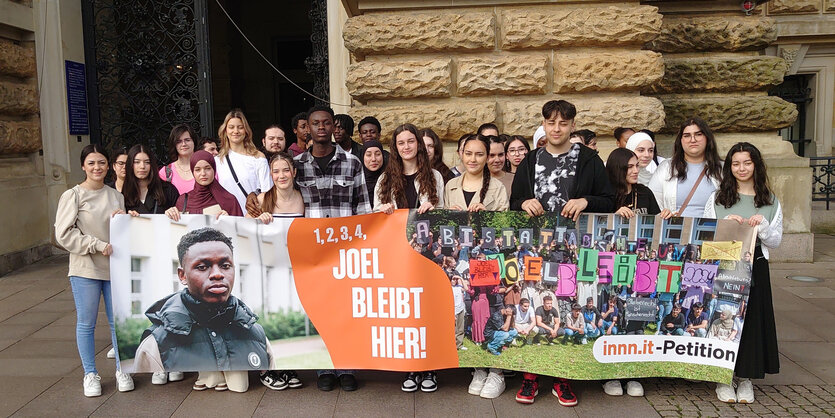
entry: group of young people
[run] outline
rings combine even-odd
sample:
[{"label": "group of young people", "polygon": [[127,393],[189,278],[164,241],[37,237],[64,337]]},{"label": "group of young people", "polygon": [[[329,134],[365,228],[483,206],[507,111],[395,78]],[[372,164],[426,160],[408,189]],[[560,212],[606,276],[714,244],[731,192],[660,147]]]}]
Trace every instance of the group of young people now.
[{"label": "group of young people", "polygon": [[[627,218],[642,214],[725,218],[760,227],[747,323],[742,334],[736,372],[742,380],[737,391],[725,384],[717,387],[718,398],[727,402],[753,402],[753,390],[749,378],[759,378],[779,368],[766,250],[779,245],[782,229],[780,205],[768,185],[765,165],[758,150],[749,143],[734,144],[722,165],[712,132],[705,122],[695,117],[683,122],[675,140],[672,158],[658,162],[651,134],[633,131],[622,147],[612,152],[605,165],[593,147],[594,133],[575,130],[576,107],[563,100],[552,100],[543,105],[540,146],[532,149],[524,137],[501,135],[494,124],[486,124],[458,141],[459,163],[450,169],[444,164],[441,140],[430,128],[420,129],[409,123],[395,127],[387,150],[380,140],[381,125],[377,119],[367,116],[358,125],[362,145],[352,139],[355,123],[346,115],[335,115],[331,108],[318,106],[291,119],[296,141],[288,145],[283,128],[274,124],[265,131],[262,151],[256,147],[253,133],[242,111],[231,110],[218,130],[219,146],[211,141],[196,143],[196,134],[187,126],[174,127],[169,138],[170,164],[158,169],[153,151],[140,144],[110,160],[106,151],[96,144],[83,149],[80,162],[87,179],[61,195],[55,225],[57,242],[70,252],[69,274],[78,314],[77,340],[85,375],[83,381],[85,396],[101,394],[100,378],[95,365],[93,337],[99,298],[103,294],[114,347],[117,346],[111,306],[108,257],[113,251],[109,241],[109,217],[121,213],[163,213],[176,220],[184,213],[255,217],[268,224],[275,217],[341,217],[375,212],[390,213],[397,209],[483,211],[521,210],[533,217],[552,211],[576,220],[582,212],[616,213]],[[495,398],[505,389],[504,377],[499,370],[475,370],[469,393]],[[316,385],[322,390],[355,390],[358,386],[354,370],[320,370]],[[302,386],[293,371],[262,371],[260,381],[272,389]],[[436,372],[409,373],[402,386],[403,390],[433,392],[437,387]],[[538,392],[537,376],[525,372],[517,401],[531,404]],[[578,404],[567,380],[555,379],[552,392],[563,406]],[[202,372],[194,388],[225,388],[243,392],[247,385],[222,385],[222,378],[205,379]],[[132,377],[121,372],[116,354],[118,390],[132,390]],[[154,377],[155,383],[183,378],[173,373]],[[111,164],[116,178],[109,188],[104,182]],[[503,325],[491,332],[506,332]]]}]

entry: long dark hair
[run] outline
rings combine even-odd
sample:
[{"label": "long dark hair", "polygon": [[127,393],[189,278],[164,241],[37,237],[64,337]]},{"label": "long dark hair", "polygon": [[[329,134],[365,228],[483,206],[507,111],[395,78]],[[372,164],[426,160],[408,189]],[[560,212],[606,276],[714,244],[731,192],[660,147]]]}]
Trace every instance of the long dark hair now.
[{"label": "long dark hair", "polygon": [[424,137],[428,137],[432,139],[434,152],[431,164],[432,168],[440,172],[444,179],[448,179],[454,177],[450,169],[443,161],[443,145],[438,135],[430,128],[426,128],[419,131],[419,135],[418,139],[422,141]]},{"label": "long dark hair", "polygon": [[753,145],[747,142],[739,142],[731,147],[726,156],[723,169],[723,177],[716,195],[716,203],[723,205],[725,208],[729,208],[739,201],[739,197],[737,180],[733,175],[731,170],[733,157],[736,153],[743,152],[749,153],[752,162],[754,166],[753,178],[755,194],[754,201],[757,208],[773,204],[772,195],[767,175],[767,168],[759,150]]},{"label": "long dark hair", "polygon": [[151,149],[141,144],[137,144],[130,148],[128,152],[128,156],[126,168],[126,176],[122,190],[124,197],[126,207],[133,207],[141,205],[139,181],[134,172],[134,160],[139,153],[145,153],[149,158],[151,168],[149,172],[149,180],[147,196],[153,196],[157,202],[164,203],[166,199],[163,189],[162,180],[159,178],[156,158]]},{"label": "long dark hair", "polygon": [[[277,186],[275,184],[265,193],[261,207],[262,212],[272,213],[278,196]],[[295,172],[294,160],[290,155],[282,151],[274,154],[270,159],[268,166],[271,174],[272,172],[272,166],[276,161],[281,160],[287,161],[291,169]],[[295,177],[293,183],[293,188],[296,189]]]},{"label": "long dark hair", "polygon": [[512,135],[505,143],[505,150],[506,158],[505,167],[505,171],[511,172],[510,162],[508,149],[509,149],[511,143],[515,141],[520,141],[524,146],[529,153],[531,149],[529,144],[525,137],[520,135]]},{"label": "long dark hair", "polygon": [[722,171],[721,161],[718,154],[716,141],[711,129],[705,121],[698,117],[692,117],[687,119],[681,124],[676,138],[674,142],[674,148],[670,166],[671,168],[669,180],[676,178],[680,181],[687,180],[687,165],[682,144],[682,138],[685,128],[695,124],[706,137],[706,147],[704,152],[705,168],[707,171],[707,176],[716,179],[721,179]]},{"label": "long dark hair", "polygon": [[436,182],[424,143],[417,129],[414,125],[407,123],[397,127],[393,132],[390,147],[390,157],[385,170],[385,175],[380,182],[379,198],[382,203],[392,203],[392,196],[398,208],[408,208],[405,190],[405,178],[403,168],[403,161],[397,149],[396,138],[401,132],[408,131],[415,136],[417,144],[417,180],[420,187],[419,194],[428,196],[431,204],[437,205],[439,198],[436,187]]},{"label": "long dark hair", "polygon": [[626,178],[627,171],[629,162],[633,157],[637,158],[636,154],[631,150],[624,148],[617,148],[610,153],[606,163],[606,168],[610,184],[615,188],[616,194],[616,208],[627,206],[629,192],[628,194],[629,187]]},{"label": "long dark hair", "polygon": [[483,204],[487,193],[492,176],[491,176],[487,161],[489,159],[490,147],[491,142],[489,138],[497,138],[494,136],[486,136],[475,134],[465,139],[462,145],[462,150],[468,142],[475,140],[480,141],[485,148],[486,157],[482,173],[483,180],[479,196],[480,196],[480,202]]},{"label": "long dark hair", "polygon": [[183,133],[188,132],[193,144],[193,151],[197,151],[198,141],[199,137],[190,125],[186,124],[178,124],[173,127],[169,135],[167,142],[168,158],[168,162],[171,163],[175,161],[179,158],[177,151],[176,142]]}]

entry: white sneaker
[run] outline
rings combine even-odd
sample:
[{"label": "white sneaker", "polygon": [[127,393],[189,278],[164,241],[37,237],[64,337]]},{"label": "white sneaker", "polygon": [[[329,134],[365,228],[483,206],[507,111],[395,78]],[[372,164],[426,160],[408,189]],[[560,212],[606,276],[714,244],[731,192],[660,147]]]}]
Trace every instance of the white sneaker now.
[{"label": "white sneaker", "polygon": [[581,339],[581,343],[582,345],[586,345],[588,342],[587,338],[585,337]]},{"label": "white sneaker", "polygon": [[623,389],[619,380],[608,380],[603,386],[604,391],[607,395],[614,396],[623,396]]},{"label": "white sneaker", "polygon": [[481,398],[492,399],[499,397],[505,391],[505,380],[501,370],[497,369],[490,369],[482,390],[480,394]]},{"label": "white sneaker", "polygon": [[162,385],[167,383],[168,381],[168,373],[166,372],[154,372],[152,375],[151,383],[155,385]]},{"label": "white sneaker", "polygon": [[86,374],[83,379],[83,385],[84,395],[87,397],[96,397],[101,395],[101,380],[100,376],[96,373],[91,372]]},{"label": "white sneaker", "polygon": [[718,398],[721,402],[730,403],[737,403],[736,394],[733,387],[727,384],[718,383],[716,387],[716,393]]},{"label": "white sneaker", "polygon": [[457,350],[461,351],[466,351],[469,349],[465,346],[463,346]]},{"label": "white sneaker", "polygon": [[754,402],[754,396],[753,385],[750,379],[741,379],[738,384],[737,391],[736,395],[738,403],[746,404],[750,404]]},{"label": "white sneaker", "polygon": [[468,388],[468,394],[479,396],[485,384],[488,374],[487,370],[482,368],[474,368],[473,378]]},{"label": "white sneaker", "polygon": [[637,381],[632,380],[627,382],[626,387],[626,391],[629,396],[640,397],[644,396],[644,390],[641,383]]},{"label": "white sneaker", "polygon": [[121,392],[126,392],[134,390],[134,382],[130,374],[124,373],[119,370],[117,370],[115,374],[118,390]]},{"label": "white sneaker", "polygon": [[168,380],[169,382],[182,381],[184,378],[184,373],[182,372],[169,372],[168,375]]},{"label": "white sneaker", "polygon": [[116,349],[112,348],[107,352],[106,357],[106,358],[110,359],[114,359],[116,358],[115,354],[115,350]]}]

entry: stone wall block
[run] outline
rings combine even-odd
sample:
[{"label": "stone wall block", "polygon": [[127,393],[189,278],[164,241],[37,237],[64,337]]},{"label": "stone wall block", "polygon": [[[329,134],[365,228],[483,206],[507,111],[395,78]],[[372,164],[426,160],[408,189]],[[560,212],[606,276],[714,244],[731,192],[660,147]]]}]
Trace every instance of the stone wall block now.
[{"label": "stone wall block", "polygon": [[346,85],[351,96],[360,100],[369,99],[426,97],[446,97],[450,96],[451,72],[451,64],[450,59],[439,59],[437,60],[386,62],[363,61],[349,65],[346,81]]},{"label": "stone wall block", "polygon": [[835,0],[826,0],[825,8],[825,12],[835,12]]},{"label": "stone wall block", "polygon": [[651,93],[671,93],[691,91],[741,91],[764,90],[781,83],[787,70],[787,64],[785,60],[779,57],[763,56],[745,56],[743,57],[712,57],[664,58],[665,72],[663,79],[657,84],[648,87],[643,91]]},{"label": "stone wall block", "polygon": [[441,138],[451,141],[457,140],[462,134],[474,132],[483,123],[496,121],[496,103],[489,101],[455,100],[442,103],[433,103],[380,105],[356,106],[350,109],[349,113],[355,120],[359,120],[363,117],[373,115],[380,121],[382,126],[381,141],[385,143],[390,142],[392,132],[398,126],[405,123],[411,123],[420,128],[432,128]]},{"label": "stone wall block", "polygon": [[776,25],[773,19],[763,17],[729,16],[716,16],[712,15],[703,17],[665,17],[660,34],[656,39],[646,45],[647,49],[662,52],[724,51],[758,50],[764,48],[777,39],[777,32]]},{"label": "stone wall block", "polygon": [[641,45],[655,38],[659,33],[662,22],[662,17],[657,8],[652,6],[606,6],[586,8],[567,9],[559,7],[550,8],[546,6],[528,9],[509,9],[503,11],[500,45],[502,49],[547,48],[562,46],[596,46]]},{"label": "stone wall block", "polygon": [[768,3],[768,12],[770,15],[803,13],[815,13],[820,11],[821,7],[821,0],[773,0]]},{"label": "stone wall block", "polygon": [[22,121],[0,120],[0,155],[11,154],[19,154],[36,152],[42,148],[42,143],[40,133],[40,127],[38,119],[31,121]]},{"label": "stone wall block", "polygon": [[664,76],[664,64],[661,54],[650,51],[636,51],[632,52],[581,54],[557,54],[554,59],[554,91],[559,93],[566,92],[611,91],[634,90],[657,83]]},{"label": "stone wall block", "polygon": [[[605,135],[620,126],[633,126],[650,129],[656,131],[664,125],[664,109],[661,101],[656,98],[639,96],[610,96],[606,97],[580,97],[574,98],[564,97],[577,107],[577,114],[575,121],[577,129],[590,129],[600,135]],[[507,103],[504,107],[502,115],[503,127],[503,132],[531,137],[538,126],[542,124],[543,119],[541,113],[544,100],[534,101],[516,101]]]},{"label": "stone wall block", "polygon": [[36,77],[35,51],[33,45],[19,45],[8,39],[0,38],[0,74],[18,77]]},{"label": "stone wall block", "polygon": [[37,87],[34,83],[0,82],[0,113],[15,115],[24,115],[37,113],[39,109],[39,103]]},{"label": "stone wall block", "polygon": [[346,49],[357,54],[390,54],[406,52],[449,51],[468,51],[493,49],[495,45],[495,18],[492,12],[442,12],[430,14],[403,14],[364,15],[348,18],[343,31],[343,37]]},{"label": "stone wall block", "polygon": [[548,58],[544,55],[515,55],[502,57],[470,57],[458,59],[457,66],[458,94],[465,95],[479,95],[500,93],[519,94],[528,94],[545,93],[548,81]]},{"label": "stone wall block", "polygon": [[669,132],[677,132],[681,122],[689,117],[698,116],[707,121],[714,131],[735,132],[746,132],[773,131],[791,125],[797,117],[797,110],[795,105],[773,96],[742,97],[732,96],[730,97],[701,97],[697,98],[661,97],[666,115],[666,125],[664,131]]}]

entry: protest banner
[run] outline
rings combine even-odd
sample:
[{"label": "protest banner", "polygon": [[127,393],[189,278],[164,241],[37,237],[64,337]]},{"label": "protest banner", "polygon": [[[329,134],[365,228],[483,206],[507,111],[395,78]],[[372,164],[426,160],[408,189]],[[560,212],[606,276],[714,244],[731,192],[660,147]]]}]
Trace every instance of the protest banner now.
[{"label": "protest banner", "polygon": [[[683,217],[684,232],[663,261],[647,257],[662,245],[659,230],[639,241],[633,224],[624,238],[593,226],[600,218],[613,225],[615,214],[583,214],[578,223],[554,213],[532,218],[521,212],[396,211],[391,215],[376,214],[330,219],[277,219],[266,225],[257,220],[224,216],[186,215],[177,223],[161,215],[117,216],[111,220],[111,274],[119,353],[125,372],[290,369],[371,369],[401,371],[432,370],[457,367],[494,367],[576,379],[606,379],[653,376],[681,377],[726,382],[732,377],[738,342],[702,338],[655,335],[656,292],[687,292],[690,298],[706,304],[714,297],[738,312],[750,285],[750,262],[743,259],[727,261],[733,265],[700,264],[698,248],[688,249],[692,219]],[[595,291],[601,308],[607,294],[627,292],[624,315],[627,321],[639,321],[641,335],[606,335],[584,344],[511,346],[495,357],[470,333],[464,341],[465,351],[455,349],[452,280],[467,280],[475,293],[472,312],[489,312],[499,291],[521,279],[518,284],[534,310],[542,305],[544,296],[552,296],[554,305],[586,301],[584,292]],[[704,279],[686,268],[718,267],[711,292],[703,291]],[[753,242],[754,228],[737,230],[729,241]],[[236,346],[225,353],[205,351],[206,344],[223,341]],[[687,352],[687,346],[710,346],[709,354]],[[494,247],[479,247],[484,234],[492,234]],[[577,236],[588,236],[590,248],[578,248]],[[619,363],[641,363],[640,368],[619,367]],[[618,220],[624,225],[637,222],[636,218]],[[577,280],[586,280],[579,294]]]}]

